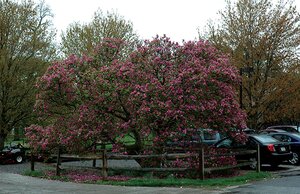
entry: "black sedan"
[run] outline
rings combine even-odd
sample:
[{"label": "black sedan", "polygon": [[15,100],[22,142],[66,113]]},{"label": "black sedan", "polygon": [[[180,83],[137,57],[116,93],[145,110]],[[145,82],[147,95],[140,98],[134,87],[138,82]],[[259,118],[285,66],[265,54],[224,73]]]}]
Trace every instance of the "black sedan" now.
[{"label": "black sedan", "polygon": [[[246,143],[240,143],[228,137],[221,140],[214,145],[217,148],[227,148],[233,150],[256,150],[258,144],[260,148],[260,154],[261,164],[268,164],[275,168],[280,164],[291,159],[293,155],[290,149],[291,149],[289,143],[281,142],[274,138],[268,135],[262,134],[249,134]],[[257,159],[256,154],[251,153],[244,155],[237,155],[236,158],[238,160],[247,160],[252,161]],[[249,167],[254,168],[254,165]]]},{"label": "black sedan", "polygon": [[276,132],[278,133],[270,133],[269,135],[278,140],[283,142],[287,142],[289,143],[291,147],[291,151],[293,152],[293,157],[289,162],[294,165],[298,165],[300,162],[299,163],[300,151],[300,134],[298,133],[280,132]]},{"label": "black sedan", "polygon": [[1,151],[0,152],[0,162],[1,164],[8,163],[22,163],[25,159],[25,154],[26,148],[25,148],[20,144],[12,146],[7,146]]}]

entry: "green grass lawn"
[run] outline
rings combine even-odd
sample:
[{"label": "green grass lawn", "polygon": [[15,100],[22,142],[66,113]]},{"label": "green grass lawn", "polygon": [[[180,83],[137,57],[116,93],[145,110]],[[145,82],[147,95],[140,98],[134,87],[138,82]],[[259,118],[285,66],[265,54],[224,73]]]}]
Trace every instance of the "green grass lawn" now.
[{"label": "green grass lawn", "polygon": [[[212,178],[203,180],[197,179],[177,178],[171,177],[173,178],[165,178],[163,179],[147,177],[135,178],[131,178],[128,180],[115,180],[111,181],[107,180],[100,180],[93,182],[87,181],[87,183],[99,184],[106,185],[131,186],[137,186],[160,187],[207,187],[205,188],[222,187],[240,185],[255,181],[271,178],[275,176],[268,172],[261,172],[259,173],[251,171],[237,176],[225,178]],[[60,177],[54,175],[54,170],[51,176],[45,176],[46,173],[42,171],[27,171],[23,174],[29,176],[51,179],[54,180],[67,181],[71,181],[66,174],[64,177],[63,172]]]},{"label": "green grass lawn", "polygon": [[26,141],[24,140],[26,139],[15,140],[9,139],[7,140],[6,140],[4,145],[7,146],[20,144],[24,146],[24,147],[28,147],[28,145]]},{"label": "green grass lawn", "polygon": [[238,185],[245,184],[250,182],[255,181],[271,178],[273,176],[271,173],[267,172],[262,172],[258,173],[254,172],[249,172],[243,175],[227,178],[214,178],[202,180],[196,179],[186,179],[168,178],[164,179],[148,178],[137,178],[131,179],[127,181],[98,181],[97,184],[117,185],[124,186],[143,186],[158,187],[173,186],[178,187],[182,186],[189,187],[214,187],[218,186],[221,187]]},{"label": "green grass lawn", "polygon": [[[135,140],[132,135],[128,134],[124,136],[121,140],[121,142],[125,144],[126,145],[134,145],[135,141]],[[144,142],[146,146],[147,145],[151,145],[152,143],[151,138],[152,140],[152,135],[149,135],[148,140],[147,140]],[[112,147],[112,144],[107,144],[106,143],[105,148],[109,150],[112,149],[113,145]],[[102,148],[100,145],[98,148]]]}]

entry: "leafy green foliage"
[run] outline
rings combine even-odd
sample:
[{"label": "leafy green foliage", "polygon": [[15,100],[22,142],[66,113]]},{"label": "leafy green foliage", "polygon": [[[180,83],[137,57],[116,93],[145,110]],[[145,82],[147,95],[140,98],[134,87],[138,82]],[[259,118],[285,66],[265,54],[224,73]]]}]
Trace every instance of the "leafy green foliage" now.
[{"label": "leafy green foliage", "polygon": [[119,39],[126,42],[127,44],[122,50],[122,54],[125,56],[132,51],[133,47],[134,49],[139,41],[137,35],[134,31],[133,26],[131,22],[126,20],[121,16],[114,12],[110,12],[104,13],[100,10],[95,12],[91,22],[87,24],[81,24],[76,22],[70,25],[67,29],[62,35],[62,45],[61,49],[65,56],[69,56],[70,54],[74,54],[80,56],[84,54],[91,55],[94,51],[95,47],[106,38]]},{"label": "leafy green foliage", "polygon": [[43,4],[35,4],[31,1],[27,0],[20,3],[12,1],[7,1],[1,0],[0,3],[0,148],[2,148],[6,137],[13,128],[24,128],[33,118],[33,106],[35,102],[35,84],[37,77],[44,73],[50,59],[53,59],[55,52],[53,41],[55,33],[51,27],[51,13],[48,7]]},{"label": "leafy green foliage", "polygon": [[299,89],[300,80],[299,73],[300,16],[292,1],[282,1],[260,0],[239,0],[237,1],[228,1],[225,9],[220,12],[221,18],[221,24],[217,26],[209,23],[209,29],[206,36],[218,49],[226,53],[230,56],[232,64],[239,68],[253,68],[252,72],[242,72],[242,104],[248,115],[248,126],[254,128],[259,128],[268,123],[273,123],[282,121],[299,122],[300,109],[298,105],[300,100]]}]

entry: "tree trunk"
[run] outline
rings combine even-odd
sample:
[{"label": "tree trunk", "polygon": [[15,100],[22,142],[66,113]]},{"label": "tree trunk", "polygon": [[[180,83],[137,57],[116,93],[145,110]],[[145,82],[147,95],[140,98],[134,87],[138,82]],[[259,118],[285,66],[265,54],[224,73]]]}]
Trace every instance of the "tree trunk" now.
[{"label": "tree trunk", "polygon": [[129,155],[130,154],[138,154],[142,151],[143,147],[143,143],[140,135],[135,129],[133,131],[132,129],[133,136],[134,134],[135,143],[132,145],[127,146],[126,149]]},{"label": "tree trunk", "polygon": [[0,149],[1,151],[4,147],[5,140],[7,136],[7,134],[5,134],[1,133],[0,136]]},{"label": "tree trunk", "polygon": [[21,133],[19,132],[23,129],[17,128],[15,128],[14,131],[14,141],[19,141],[20,139],[20,137]]}]

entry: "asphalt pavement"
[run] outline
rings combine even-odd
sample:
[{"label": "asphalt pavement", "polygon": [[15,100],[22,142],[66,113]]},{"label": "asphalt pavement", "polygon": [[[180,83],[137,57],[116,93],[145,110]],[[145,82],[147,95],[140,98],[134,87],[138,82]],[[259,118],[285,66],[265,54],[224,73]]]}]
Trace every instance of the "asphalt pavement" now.
[{"label": "asphalt pavement", "polygon": [[278,178],[270,179],[262,181],[254,182],[250,184],[247,184],[236,187],[227,188],[224,194],[233,194],[237,193],[246,194],[285,194],[283,193],[290,194],[299,194],[300,192],[300,186],[299,181],[300,183],[300,178],[299,174],[294,176],[286,176]]},{"label": "asphalt pavement", "polygon": [[199,188],[200,189],[195,188],[155,187],[135,187],[113,186],[105,185],[87,184],[83,184],[77,183],[56,181],[36,178],[32,177],[24,176],[17,174],[1,172],[0,181],[0,193],[3,194],[41,194],[50,194],[54,193],[57,194],[61,193],[68,194],[97,194],[95,193],[104,194],[167,194],[197,194],[201,193],[206,194],[217,194],[221,192],[218,190],[210,190]]},{"label": "asphalt pavement", "polygon": [[[277,174],[279,178],[247,184],[236,187],[230,187],[210,189],[202,188],[168,187],[135,187],[113,186],[106,185],[86,184],[67,182],[56,181],[31,177],[20,175],[20,173],[30,169],[30,163],[28,162],[22,164],[0,165],[0,194],[12,194],[16,193],[27,194],[62,193],[67,194],[88,194],[92,193],[109,194],[164,194],[217,194],[226,193],[224,194],[233,193],[270,193],[274,194],[281,193],[289,193],[293,194],[300,193],[300,171],[300,167],[288,166],[282,166],[277,170],[271,173]],[[36,163],[36,169],[49,168],[54,166],[42,163]],[[136,165],[129,162],[127,165]],[[90,166],[90,161],[85,164]],[[268,170],[266,166],[264,170]],[[66,163],[69,165],[73,163]]]},{"label": "asphalt pavement", "polygon": [[[86,184],[67,182],[49,180],[25,176],[21,175],[27,170],[30,170],[30,162],[25,162],[21,164],[12,164],[0,165],[0,194],[16,194],[14,193],[23,194],[44,194],[53,193],[76,194],[88,194],[92,193],[109,194],[142,194],[197,194],[201,193],[206,194],[217,194],[221,191],[217,189],[191,188],[173,187],[135,187],[113,186],[106,185]],[[62,163],[62,167],[92,166],[92,161],[78,161],[74,162],[70,162]],[[54,164],[49,164],[37,162],[35,164],[35,170],[54,168]],[[122,167],[138,167],[139,165],[133,160],[125,160],[121,162]],[[120,167],[120,161],[109,160],[110,166],[116,166]],[[101,166],[101,162],[97,160],[96,166]]]}]

